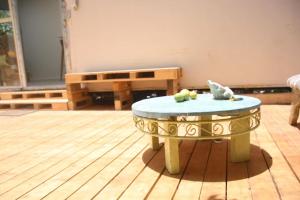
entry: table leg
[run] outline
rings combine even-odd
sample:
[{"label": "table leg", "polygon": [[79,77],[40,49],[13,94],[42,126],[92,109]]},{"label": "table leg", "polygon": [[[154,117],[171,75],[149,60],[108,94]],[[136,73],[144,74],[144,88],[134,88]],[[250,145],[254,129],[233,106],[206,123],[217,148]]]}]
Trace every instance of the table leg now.
[{"label": "table leg", "polygon": [[[234,162],[241,162],[249,160],[250,156],[250,133],[249,131],[244,134],[237,136],[233,136],[231,137],[230,146],[230,151],[231,161]],[[236,132],[240,132],[244,130],[249,130],[250,128],[250,120],[249,118],[246,118],[237,120],[231,122],[231,125],[232,133]],[[249,112],[244,112],[241,116],[249,114]]]},{"label": "table leg", "polygon": [[[159,148],[159,138],[154,136],[150,136],[150,145],[153,150],[158,150]],[[158,123],[156,122],[154,122],[153,121],[152,126],[156,126],[156,132],[152,134],[157,134],[158,136],[158,130],[157,126],[158,128]]]},{"label": "table leg", "polygon": [[[179,141],[176,139],[166,138],[165,141],[165,147],[164,145],[165,151],[165,161],[166,167],[169,173],[172,174],[178,174],[180,171],[179,151]],[[166,130],[168,130],[169,133],[172,128],[172,123],[165,123],[164,126]],[[177,128],[175,129],[173,129],[172,133],[173,135],[177,135]],[[168,120],[176,120],[176,116],[174,119],[173,117]]]},{"label": "table leg", "polygon": [[[212,124],[210,123],[206,123],[208,124],[202,124],[200,125],[201,131],[200,130],[201,136],[211,136],[212,128]],[[204,121],[210,121],[212,120],[212,116],[208,115],[206,116],[201,116],[200,115],[199,120]]]}]

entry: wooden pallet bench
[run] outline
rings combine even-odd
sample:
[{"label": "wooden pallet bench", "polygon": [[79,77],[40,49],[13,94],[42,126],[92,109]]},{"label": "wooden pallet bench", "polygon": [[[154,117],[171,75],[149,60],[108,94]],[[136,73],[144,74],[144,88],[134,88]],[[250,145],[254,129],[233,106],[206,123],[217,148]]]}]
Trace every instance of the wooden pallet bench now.
[{"label": "wooden pallet bench", "polygon": [[0,93],[0,99],[4,100],[15,99],[43,99],[48,98],[46,99],[52,98],[56,98],[54,99],[61,98],[67,98],[67,95],[66,90],[46,90],[42,91],[22,91],[8,92],[4,92]]},{"label": "wooden pallet bench", "polygon": [[116,110],[121,110],[130,106],[132,102],[132,93],[131,82],[136,81],[152,81],[165,80],[167,83],[167,95],[171,95],[177,92],[179,88],[179,80],[182,75],[181,67],[173,67],[171,68],[165,68],[143,69],[128,70],[110,71],[94,72],[78,73],[74,73],[66,74],[67,95],[69,100],[69,109],[76,109],[80,107],[76,105],[79,101],[81,107],[88,105],[91,101],[86,100],[91,97],[89,97],[86,90],[84,89],[83,85],[91,83],[103,83],[112,82],[112,89],[114,93],[114,104]]},{"label": "wooden pallet bench", "polygon": [[165,80],[169,79],[174,80],[178,79],[181,75],[181,68],[175,67],[173,68],[165,68],[149,69],[127,70],[112,71],[94,72],[80,73],[76,73],[66,74],[66,83],[83,83],[104,82],[127,81],[135,81],[158,80]]},{"label": "wooden pallet bench", "polygon": [[79,109],[87,106],[90,105],[91,101],[91,99],[88,94],[88,90],[86,88],[82,88],[82,86],[80,83],[76,83],[70,84],[66,83],[67,92],[68,104],[69,109],[72,110]]},{"label": "wooden pallet bench", "polygon": [[40,109],[49,110],[68,110],[68,100],[66,99],[12,99],[14,100],[8,99],[10,100],[0,100],[0,109],[31,109],[42,110]]}]

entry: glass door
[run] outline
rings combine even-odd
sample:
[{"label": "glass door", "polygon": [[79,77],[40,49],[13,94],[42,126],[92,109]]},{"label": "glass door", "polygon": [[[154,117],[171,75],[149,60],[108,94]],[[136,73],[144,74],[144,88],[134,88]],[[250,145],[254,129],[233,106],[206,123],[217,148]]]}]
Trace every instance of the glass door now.
[{"label": "glass door", "polygon": [[13,87],[21,87],[20,80],[19,69],[17,60],[17,56],[15,42],[13,24],[13,18],[10,11],[9,0],[0,0],[0,88]]}]

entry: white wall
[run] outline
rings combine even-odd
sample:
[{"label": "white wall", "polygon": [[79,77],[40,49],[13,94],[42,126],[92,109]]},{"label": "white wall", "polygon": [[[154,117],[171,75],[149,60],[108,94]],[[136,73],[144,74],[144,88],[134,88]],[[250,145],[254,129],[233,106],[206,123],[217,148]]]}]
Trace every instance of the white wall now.
[{"label": "white wall", "polygon": [[[121,69],[174,66],[182,66],[184,75],[181,82],[182,87],[201,87],[205,85],[208,78],[229,85],[285,85],[286,79],[293,74],[300,72],[300,0],[294,0],[147,0],[80,0],[79,10],[72,10],[70,22],[71,59],[74,72],[95,71]],[[67,0],[69,8],[73,0]]]},{"label": "white wall", "polygon": [[20,21],[22,42],[26,71],[29,71],[29,79],[34,80],[45,80],[60,79],[60,70],[61,48],[59,41],[59,37],[62,36],[61,31],[61,24],[59,0],[18,0],[18,12]]}]

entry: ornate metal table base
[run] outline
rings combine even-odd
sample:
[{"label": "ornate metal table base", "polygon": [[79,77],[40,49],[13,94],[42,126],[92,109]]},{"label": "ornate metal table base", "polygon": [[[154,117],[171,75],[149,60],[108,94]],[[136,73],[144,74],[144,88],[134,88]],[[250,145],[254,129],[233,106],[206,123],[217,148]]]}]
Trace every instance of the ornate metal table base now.
[{"label": "ornate metal table base", "polygon": [[165,158],[166,166],[170,174],[176,174],[180,172],[179,161],[179,144],[178,139],[192,139],[196,140],[213,139],[219,139],[230,138],[230,156],[232,162],[240,162],[249,160],[250,154],[250,132],[258,127],[260,123],[260,109],[259,108],[244,112],[240,112],[236,115],[224,116],[213,116],[179,117],[171,117],[167,119],[154,119],[135,116],[134,117],[135,126],[141,131],[150,135],[151,137],[151,145],[154,150],[159,149],[159,142],[158,137],[162,137],[165,138]]}]

